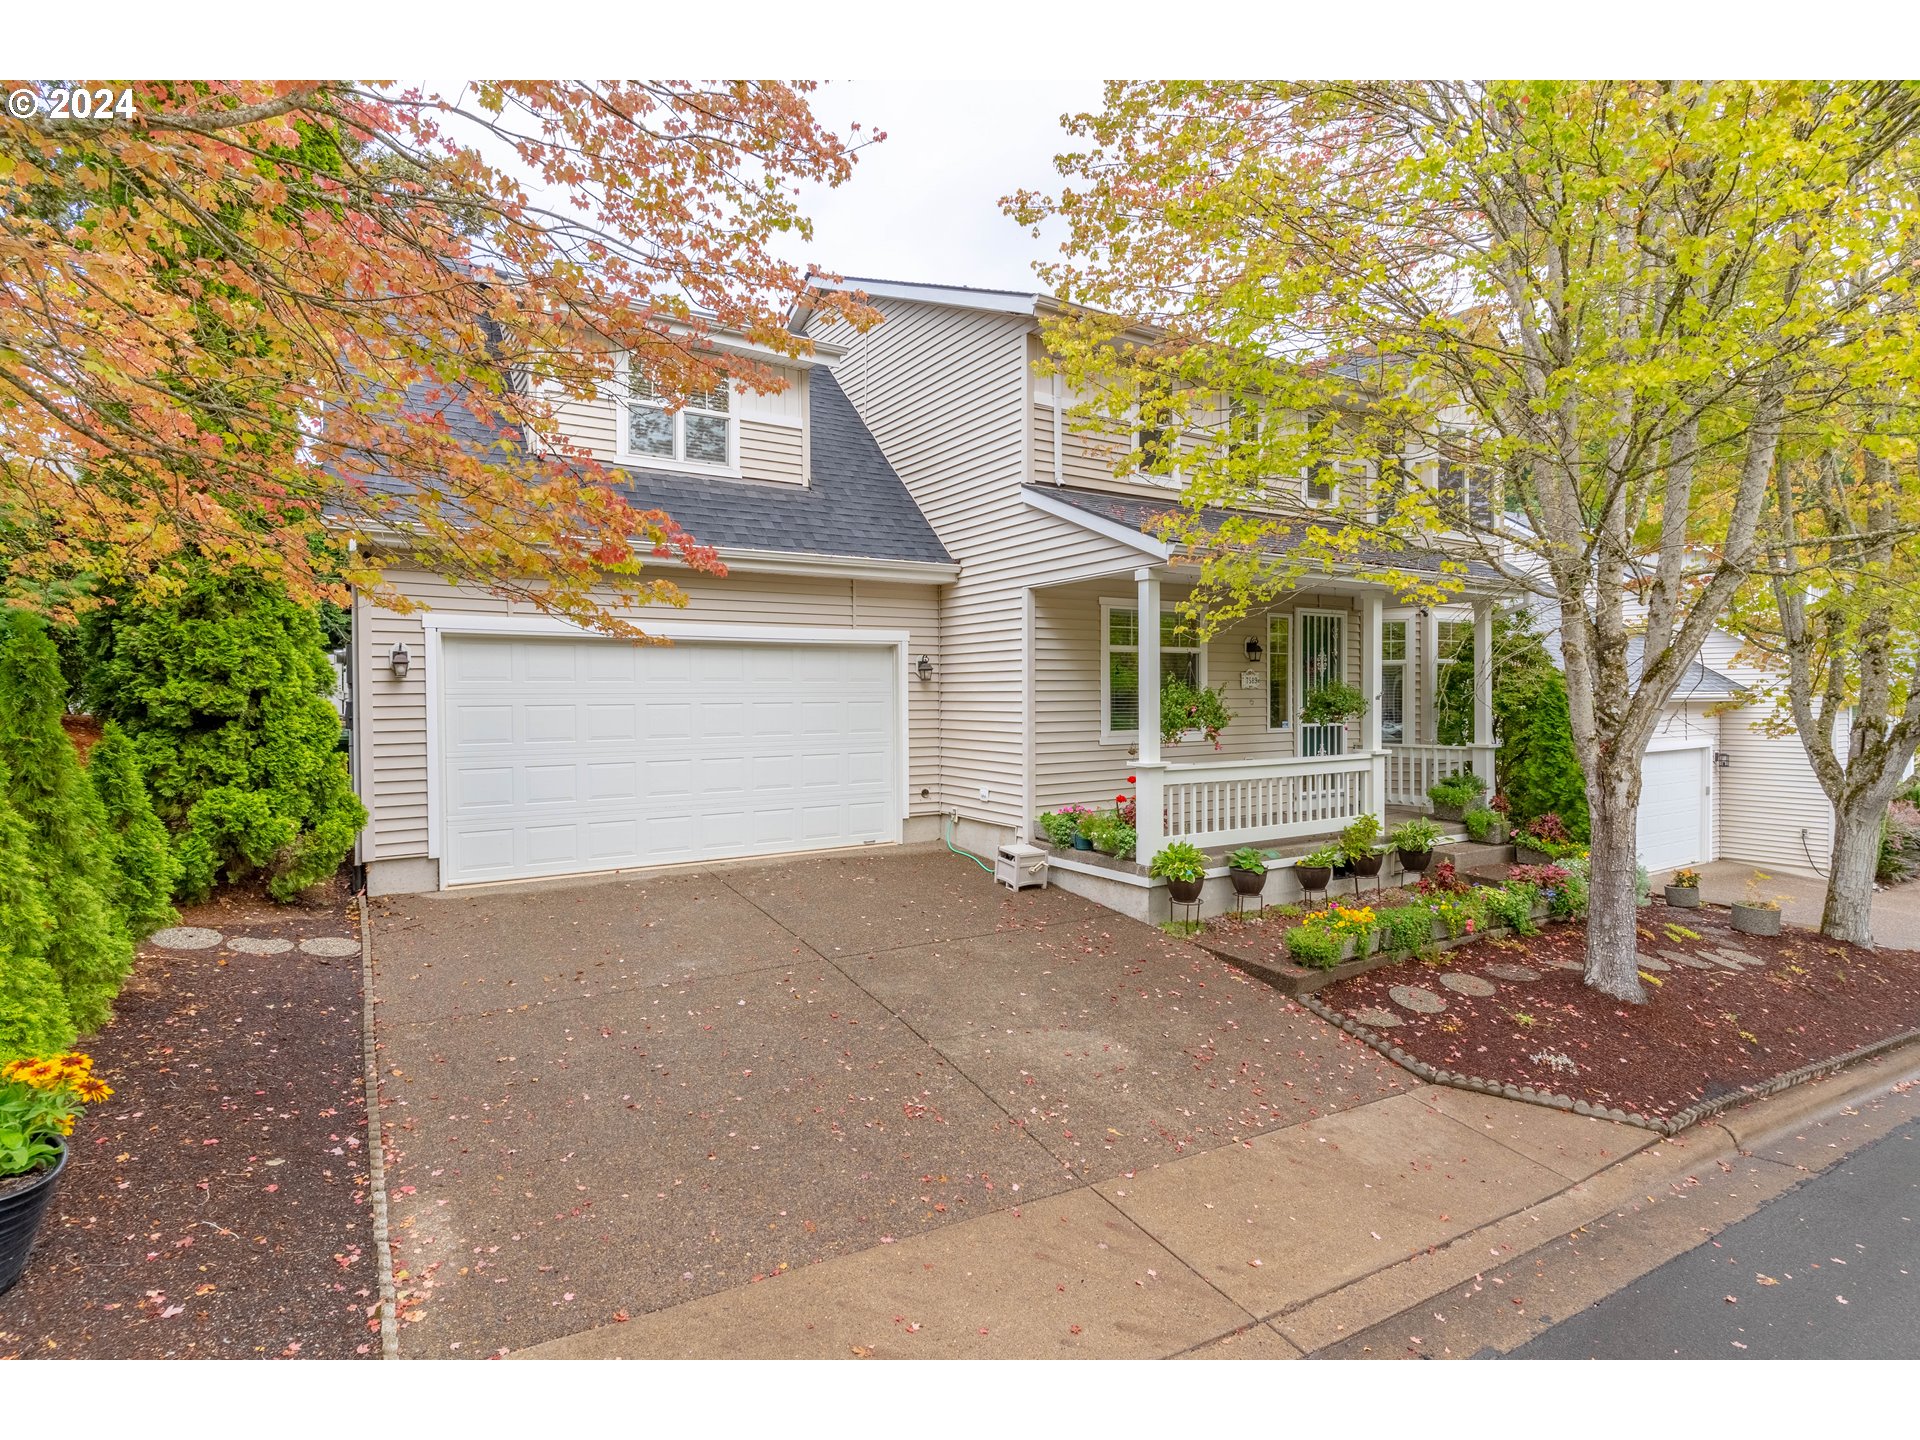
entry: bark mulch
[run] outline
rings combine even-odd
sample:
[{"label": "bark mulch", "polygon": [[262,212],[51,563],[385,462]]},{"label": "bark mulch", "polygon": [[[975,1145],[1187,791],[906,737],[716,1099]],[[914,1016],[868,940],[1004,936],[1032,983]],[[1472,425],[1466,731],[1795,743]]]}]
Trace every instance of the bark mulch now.
[{"label": "bark mulch", "polygon": [[[1860,949],[1791,927],[1775,939],[1734,932],[1725,909],[1680,910],[1656,903],[1639,911],[1639,945],[1648,1004],[1624,1005],[1586,987],[1582,975],[1583,926],[1556,923],[1536,937],[1490,941],[1374,970],[1321,991],[1315,999],[1430,1066],[1492,1082],[1545,1091],[1655,1120],[1668,1119],[1696,1104],[1753,1089],[1779,1076],[1920,1028],[1920,952]],[[1465,984],[1492,994],[1462,993],[1446,984],[1447,977],[1474,977]],[[1509,966],[1537,972],[1538,979],[1510,978],[1497,972]]]},{"label": "bark mulch", "polygon": [[195,951],[144,946],[110,1024],[82,1045],[116,1094],[80,1121],[68,1165],[24,1278],[0,1299],[0,1358],[378,1357],[377,1278],[365,1164],[360,959],[303,953],[301,939],[358,936],[344,891],[335,887],[321,903],[288,909],[238,895],[194,908],[181,921],[238,937],[296,942],[282,954],[249,954],[226,943]]}]

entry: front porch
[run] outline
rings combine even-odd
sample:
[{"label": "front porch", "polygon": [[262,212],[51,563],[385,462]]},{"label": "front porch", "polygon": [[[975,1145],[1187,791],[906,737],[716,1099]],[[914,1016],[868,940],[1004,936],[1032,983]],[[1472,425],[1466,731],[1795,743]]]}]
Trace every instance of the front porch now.
[{"label": "front porch", "polygon": [[[1035,792],[1043,810],[1069,802],[1096,804],[1132,785],[1136,842],[1126,870],[1140,873],[1169,842],[1190,842],[1217,859],[1243,844],[1302,853],[1334,837],[1360,815],[1375,814],[1385,829],[1431,809],[1426,790],[1446,776],[1469,770],[1493,783],[1496,749],[1491,730],[1491,599],[1481,597],[1443,612],[1397,605],[1386,587],[1332,576],[1200,638],[1183,629],[1176,610],[1186,590],[1161,566],[1143,566],[1128,577],[1035,587]],[[1214,746],[1196,733],[1163,735],[1163,691],[1170,681],[1221,692],[1232,719]],[[1442,743],[1441,679],[1451,654],[1472,626],[1472,716],[1451,715],[1445,727],[1467,743]],[[1307,723],[1318,690],[1348,686],[1360,696],[1360,713],[1335,723]],[[1064,858],[1100,869],[1081,851]]]}]

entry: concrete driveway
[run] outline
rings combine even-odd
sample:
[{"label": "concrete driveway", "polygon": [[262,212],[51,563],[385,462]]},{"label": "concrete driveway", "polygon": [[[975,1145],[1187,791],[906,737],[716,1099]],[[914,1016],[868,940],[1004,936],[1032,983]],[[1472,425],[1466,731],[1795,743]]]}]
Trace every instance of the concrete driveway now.
[{"label": "concrete driveway", "polygon": [[[1765,880],[1754,880],[1757,867],[1743,862],[1719,861],[1699,867],[1703,902],[1725,905],[1748,898],[1750,891],[1760,897],[1781,899],[1783,920],[1788,924],[1818,930],[1827,890],[1824,881],[1765,871]],[[1871,928],[1876,945],[1885,948],[1920,950],[1920,881],[1875,892],[1871,914]],[[1656,876],[1656,883],[1664,883],[1671,871]]]},{"label": "concrete driveway", "polygon": [[1406,1073],[1200,951],[1061,891],[1001,891],[970,862],[934,846],[856,856],[447,896],[389,897],[372,903],[372,944],[403,1354],[480,1356],[524,1347],[752,1283],[822,1260],[909,1241],[958,1222],[1118,1179],[1165,1163],[1419,1088]]}]

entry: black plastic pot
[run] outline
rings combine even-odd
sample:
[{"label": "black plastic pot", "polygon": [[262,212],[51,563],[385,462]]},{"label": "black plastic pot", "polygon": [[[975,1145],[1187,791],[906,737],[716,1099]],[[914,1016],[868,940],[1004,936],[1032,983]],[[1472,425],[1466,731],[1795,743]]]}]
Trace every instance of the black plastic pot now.
[{"label": "black plastic pot", "polygon": [[1399,848],[1396,853],[1403,870],[1410,873],[1421,873],[1427,869],[1432,859],[1432,850],[1412,851]]},{"label": "black plastic pot", "polygon": [[1190,879],[1169,878],[1168,883],[1169,898],[1175,903],[1184,905],[1193,904],[1200,899],[1205,879]]},{"label": "black plastic pot", "polygon": [[1298,865],[1294,866],[1294,875],[1304,890],[1325,890],[1332,879],[1332,867]]},{"label": "black plastic pot", "polygon": [[1263,892],[1268,873],[1263,869],[1256,872],[1237,868],[1230,868],[1228,874],[1233,888],[1236,893],[1243,896],[1258,896]]},{"label": "black plastic pot", "polygon": [[69,1155],[63,1141],[58,1160],[51,1169],[43,1171],[24,1187],[9,1190],[0,1196],[0,1293],[6,1293],[25,1273],[36,1235],[57,1188],[57,1184]]}]

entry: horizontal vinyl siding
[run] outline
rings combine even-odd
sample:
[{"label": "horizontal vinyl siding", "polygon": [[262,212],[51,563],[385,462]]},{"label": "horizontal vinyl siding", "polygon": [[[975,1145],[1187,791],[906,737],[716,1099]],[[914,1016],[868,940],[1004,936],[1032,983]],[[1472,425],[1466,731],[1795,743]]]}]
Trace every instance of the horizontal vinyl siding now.
[{"label": "horizontal vinyl siding", "polygon": [[[1127,742],[1102,742],[1102,597],[1133,605],[1138,595],[1131,585],[1106,581],[1038,591],[1035,608],[1035,721],[1036,811],[1071,802],[1106,804],[1123,789],[1138,748]],[[1222,688],[1234,720],[1222,731],[1219,751],[1200,740],[1162,747],[1163,761],[1183,763],[1289,757],[1296,754],[1293,731],[1267,729],[1268,648],[1266,611],[1233,622],[1209,640],[1206,647],[1206,679],[1210,687]],[[1290,613],[1297,608],[1349,611],[1343,658],[1347,683],[1361,684],[1361,613],[1350,596],[1307,593],[1280,599],[1270,613]],[[1261,662],[1248,662],[1244,648],[1247,638],[1260,639],[1264,653]],[[1241,672],[1255,670],[1259,681],[1255,689],[1241,689]],[[1358,722],[1349,725],[1349,750],[1358,749],[1360,734]],[[1180,593],[1164,586],[1162,604],[1171,605]]]},{"label": "horizontal vinyl siding", "polygon": [[[809,479],[806,460],[808,396],[805,371],[783,371],[789,382],[786,390],[764,395],[736,388],[730,403],[737,422],[737,457],[743,478],[801,484]],[[589,401],[567,401],[556,407],[555,420],[560,433],[604,463],[619,463],[618,444],[619,408],[609,395]]]},{"label": "horizontal vinyl siding", "polygon": [[[687,608],[655,607],[634,616],[643,627],[649,618],[774,626],[785,625],[909,631],[909,666],[923,652],[935,662],[933,683],[907,678],[909,814],[936,812],[936,798],[920,799],[920,789],[938,790],[941,711],[938,591],[934,587],[834,579],[737,573],[726,580],[690,575],[675,578],[690,599]],[[384,860],[426,855],[428,843],[425,632],[420,614],[402,615],[371,605],[362,597],[355,604],[355,639],[368,676],[357,697],[362,707],[360,773],[363,799],[372,815],[363,847],[364,858]],[[403,593],[437,612],[504,615],[538,613],[526,602],[510,602],[418,572],[393,571],[387,578]],[[386,658],[397,641],[408,645],[414,661],[405,680],[392,679]]]},{"label": "horizontal vinyl siding", "polygon": [[795,426],[751,422],[743,419],[739,427],[739,459],[742,479],[800,484],[807,479],[805,464],[805,438],[801,429]]},{"label": "horizontal vinyl siding", "polygon": [[882,300],[883,322],[861,336],[836,323],[817,329],[821,337],[849,347],[834,374],[961,571],[943,592],[942,755],[940,798],[964,816],[1011,827],[1020,824],[1023,798],[1023,593],[1026,587],[1095,567],[1117,569],[1138,562],[1138,552],[1028,507],[1019,490],[1032,464],[1025,319],[917,303]]}]

